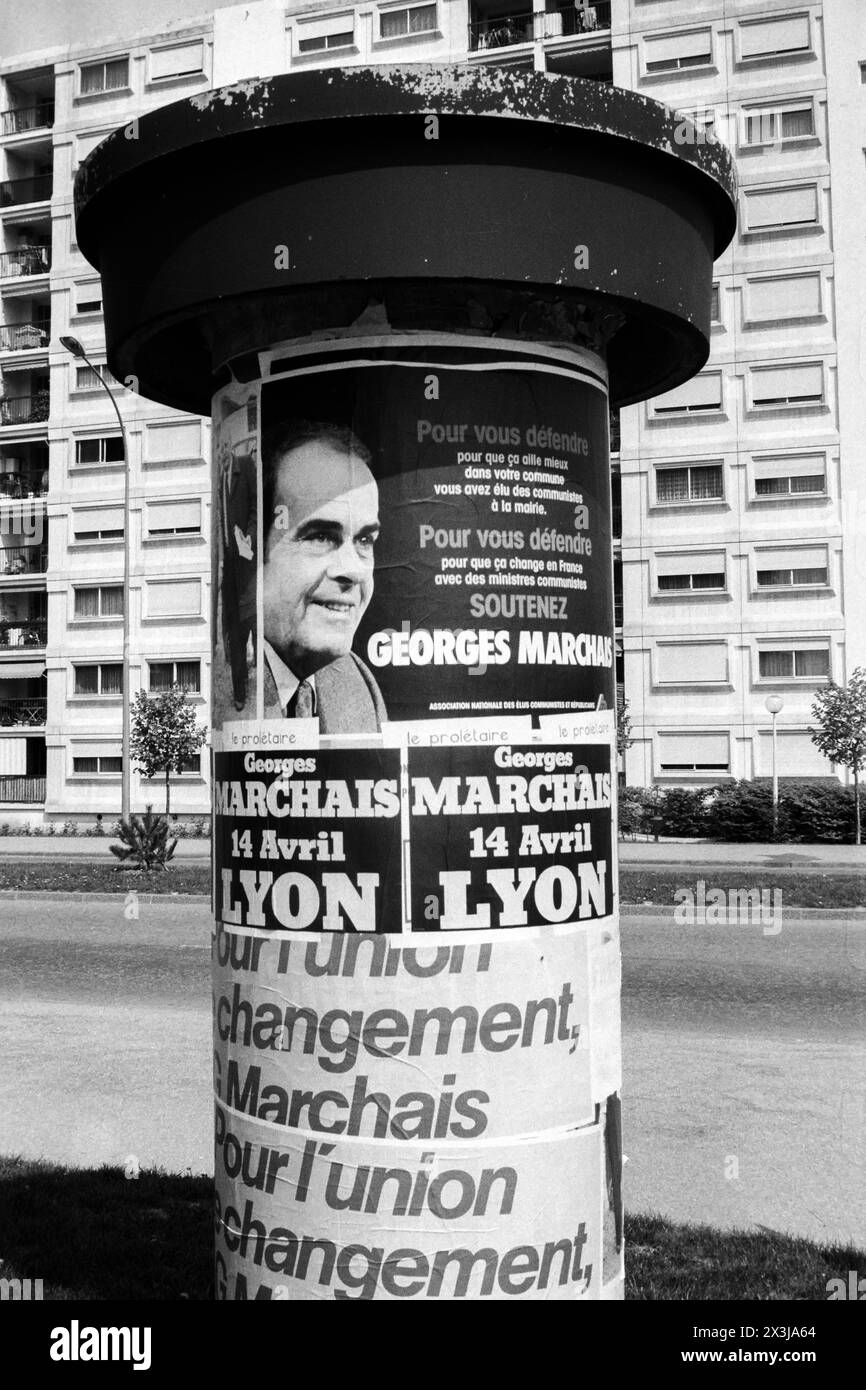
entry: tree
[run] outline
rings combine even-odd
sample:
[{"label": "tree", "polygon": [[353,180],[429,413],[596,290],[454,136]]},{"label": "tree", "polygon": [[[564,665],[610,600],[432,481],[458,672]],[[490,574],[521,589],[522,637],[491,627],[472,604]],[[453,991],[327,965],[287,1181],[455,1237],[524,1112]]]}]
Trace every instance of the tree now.
[{"label": "tree", "polygon": [[629,709],[629,701],[625,695],[619,695],[617,700],[616,719],[616,745],[618,755],[622,757],[634,741],[631,731],[632,727]]},{"label": "tree", "polygon": [[861,827],[859,775],[866,761],[866,670],[858,666],[850,677],[847,687],[841,687],[831,682],[815,696],[812,706],[812,715],[818,727],[810,730],[812,741],[831,762],[848,768],[853,773],[855,810],[855,844],[861,845]]},{"label": "tree", "polygon": [[184,766],[199,750],[207,735],[207,729],[197,725],[194,708],[187,698],[185,690],[174,684],[170,689],[153,696],[139,690],[132,711],[131,748],[138,772],[149,778],[164,774],[166,791],[165,815],[170,816],[170,778],[172,774],[180,772]]}]

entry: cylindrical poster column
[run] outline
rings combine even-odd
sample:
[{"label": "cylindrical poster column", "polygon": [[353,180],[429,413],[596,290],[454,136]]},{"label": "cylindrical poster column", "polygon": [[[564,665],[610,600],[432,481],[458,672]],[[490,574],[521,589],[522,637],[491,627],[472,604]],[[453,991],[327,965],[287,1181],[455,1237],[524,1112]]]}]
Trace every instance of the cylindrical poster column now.
[{"label": "cylindrical poster column", "polygon": [[216,1219],[217,1293],[228,1298],[599,1298],[620,1292],[619,1153],[609,1100],[619,1089],[619,956],[612,835],[614,694],[607,380],[600,356],[501,341],[407,335],[272,349],[262,380],[226,385],[215,397],[214,587],[220,596],[214,660]]},{"label": "cylindrical poster column", "polygon": [[712,262],[734,233],[734,183],[729,155],[673,111],[600,83],[475,67],[333,68],[219,89],[153,112],[108,139],[84,161],[76,182],[77,243],[101,272],[111,372],[147,397],[213,416],[214,1061],[216,1096],[216,1296],[226,1299],[593,1299],[622,1297],[619,992],[614,815],[614,663],[607,408],[670,390],[698,371],[708,356]]}]

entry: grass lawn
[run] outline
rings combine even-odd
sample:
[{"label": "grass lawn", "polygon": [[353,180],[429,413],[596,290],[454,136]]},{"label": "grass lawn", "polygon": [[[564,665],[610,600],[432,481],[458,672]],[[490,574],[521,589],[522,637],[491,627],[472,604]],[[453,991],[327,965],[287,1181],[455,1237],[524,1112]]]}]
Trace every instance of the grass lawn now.
[{"label": "grass lawn", "polygon": [[[42,1278],[45,1299],[209,1300],[212,1296],[212,1182],[207,1177],[147,1171],[130,1181],[118,1167],[86,1170],[0,1157],[0,1227],[3,1256],[2,1277]],[[852,1248],[822,1246],[772,1233],[720,1232],[709,1227],[679,1226],[655,1216],[626,1217],[626,1297],[632,1300],[827,1300],[826,1283],[866,1264],[866,1253]]]},{"label": "grass lawn", "polygon": [[[782,906],[809,908],[845,908],[866,906],[866,874],[828,873],[765,869],[726,868],[696,871],[685,861],[681,869],[623,868],[619,874],[622,903],[675,906],[674,892],[683,887],[693,887],[698,878],[705,882],[707,889],[780,889]],[[113,869],[114,860],[97,849],[92,861],[30,861],[0,860],[0,890],[125,893],[132,889],[145,894],[210,894],[210,872],[207,865],[176,862],[163,872],[142,873]]]}]

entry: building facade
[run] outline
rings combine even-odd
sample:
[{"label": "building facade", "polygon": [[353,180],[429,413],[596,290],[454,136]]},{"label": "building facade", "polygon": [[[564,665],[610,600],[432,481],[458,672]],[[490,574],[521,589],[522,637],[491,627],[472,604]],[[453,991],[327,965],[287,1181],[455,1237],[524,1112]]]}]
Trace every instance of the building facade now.
[{"label": "building facade", "polygon": [[[124,451],[103,384],[60,345],[61,334],[77,336],[99,369],[105,364],[100,284],[75,245],[71,184],[79,162],[107,133],[157,106],[214,86],[306,68],[389,62],[456,61],[542,70],[630,87],[691,116],[682,138],[722,139],[735,150],[740,174],[740,231],[715,272],[712,357],[696,380],[612,421],[619,677],[629,702],[634,741],[625,758],[629,783],[666,785],[768,775],[772,757],[767,695],[779,696],[778,755],[782,775],[832,773],[808,738],[809,710],[816,688],[866,662],[863,565],[866,486],[858,480],[859,442],[866,430],[864,260],[866,181],[866,17],[856,0],[692,0],[597,1],[447,0],[349,5],[260,0],[191,18],[158,33],[135,32],[85,49],[0,56],[0,819],[115,816],[119,805]],[[152,405],[110,378],[126,425],[130,458],[132,689],[159,690],[176,681],[188,687],[206,721],[209,696],[209,423]],[[174,808],[192,816],[209,808],[205,757],[175,780]],[[159,803],[160,788],[137,779],[132,804]]]}]

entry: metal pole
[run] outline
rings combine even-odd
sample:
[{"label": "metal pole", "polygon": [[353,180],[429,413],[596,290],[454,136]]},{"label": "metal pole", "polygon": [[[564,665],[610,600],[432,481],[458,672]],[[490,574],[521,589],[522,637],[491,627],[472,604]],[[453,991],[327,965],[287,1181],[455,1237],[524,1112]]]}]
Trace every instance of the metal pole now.
[{"label": "metal pole", "polygon": [[772,714],[772,753],[773,787],[772,793],[773,803],[773,834],[775,839],[778,834],[778,783],[777,760],[777,712],[773,709]]},{"label": "metal pole", "polygon": [[130,461],[126,431],[121,413],[114,395],[107,383],[82,348],[81,356],[97,377],[108,395],[116,415],[121,435],[124,467],[124,500],[123,504],[124,526],[123,615],[122,687],[121,821],[129,821],[131,809],[131,750],[130,639],[130,555],[129,514],[130,492]]}]

